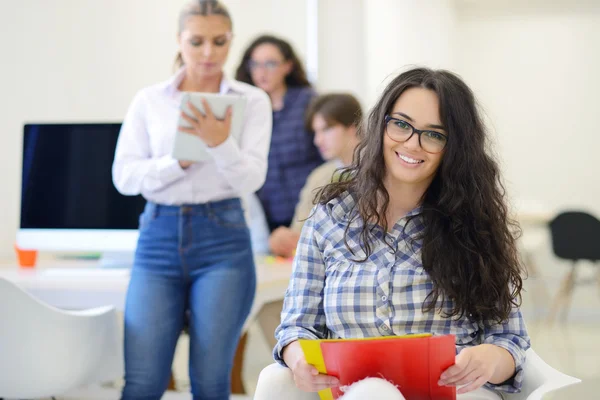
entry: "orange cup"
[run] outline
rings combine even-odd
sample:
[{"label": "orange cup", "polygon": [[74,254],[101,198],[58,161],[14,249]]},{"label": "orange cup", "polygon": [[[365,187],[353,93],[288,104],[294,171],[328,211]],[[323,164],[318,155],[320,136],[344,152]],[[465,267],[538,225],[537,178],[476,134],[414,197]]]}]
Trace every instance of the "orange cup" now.
[{"label": "orange cup", "polygon": [[19,264],[20,267],[25,267],[30,268],[35,267],[37,258],[37,250],[30,250],[20,249],[16,244],[14,246]]}]

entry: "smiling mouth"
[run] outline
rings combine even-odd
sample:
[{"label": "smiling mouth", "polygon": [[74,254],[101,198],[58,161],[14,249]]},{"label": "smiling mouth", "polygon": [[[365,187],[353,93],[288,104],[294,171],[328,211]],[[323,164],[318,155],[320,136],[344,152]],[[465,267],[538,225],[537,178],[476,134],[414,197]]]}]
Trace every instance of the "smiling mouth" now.
[{"label": "smiling mouth", "polygon": [[407,163],[415,165],[420,164],[424,162],[424,160],[413,159],[413,158],[406,156],[397,152],[395,152],[396,156]]}]

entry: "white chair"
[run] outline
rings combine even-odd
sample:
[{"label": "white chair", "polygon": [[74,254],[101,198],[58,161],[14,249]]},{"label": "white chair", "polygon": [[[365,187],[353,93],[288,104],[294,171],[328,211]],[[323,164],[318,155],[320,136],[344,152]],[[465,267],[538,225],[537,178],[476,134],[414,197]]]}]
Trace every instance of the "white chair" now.
[{"label": "white chair", "polygon": [[[542,400],[543,395],[561,388],[581,382],[581,380],[564,374],[558,371],[547,364],[537,355],[533,349],[529,349],[526,353],[526,358],[524,379],[522,389],[520,393],[510,394],[503,394],[505,400]],[[273,364],[264,368],[260,375],[255,395],[255,400],[263,400],[281,398],[282,392],[285,392],[287,400],[315,400],[319,398],[311,393],[306,393],[296,390],[292,380],[287,373],[283,373],[284,368],[275,368]],[[288,393],[290,389],[295,393]]]},{"label": "white chair", "polygon": [[540,356],[539,357],[531,347],[526,353],[526,360],[524,368],[524,376],[523,385],[520,393],[508,394],[504,396],[506,400],[542,400],[543,396],[548,393],[574,384],[581,383],[580,379],[569,376],[555,369],[543,361]]},{"label": "white chair", "polygon": [[83,385],[112,381],[123,376],[123,359],[122,338],[115,309],[111,306],[80,311],[68,311],[60,310],[42,303],[9,281],[0,278],[0,353],[2,361],[0,365],[0,398],[38,398],[56,396]]}]

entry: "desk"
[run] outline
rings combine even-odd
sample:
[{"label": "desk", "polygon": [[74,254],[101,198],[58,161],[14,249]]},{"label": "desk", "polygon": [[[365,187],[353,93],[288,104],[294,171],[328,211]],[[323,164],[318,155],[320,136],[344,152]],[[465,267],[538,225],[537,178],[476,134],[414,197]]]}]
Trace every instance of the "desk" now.
[{"label": "desk", "polygon": [[[40,300],[55,307],[65,309],[82,309],[112,305],[120,311],[124,311],[126,294],[130,276],[128,269],[119,269],[99,268],[96,261],[80,261],[49,259],[40,261],[36,268],[20,268],[13,264],[0,265],[0,277],[13,282],[27,291]],[[256,261],[257,287],[255,299],[249,315],[242,331],[246,332],[248,327],[256,318],[263,305],[283,298],[290,278],[292,265],[291,261],[272,261],[267,257],[258,257]],[[246,334],[240,341],[232,375],[232,388],[234,393],[244,393],[241,375]]]},{"label": "desk", "polygon": [[[120,311],[124,311],[126,293],[129,282],[129,271],[125,269],[119,269],[99,268],[96,261],[81,261],[48,259],[42,260],[36,268],[20,268],[13,264],[0,265],[0,277],[4,278],[15,283],[42,301],[57,308],[68,309],[82,309],[112,305]],[[267,257],[256,258],[257,288],[255,300],[244,329],[252,322],[264,304],[283,298],[291,273],[291,261],[272,261]]]},{"label": "desk", "polygon": [[525,211],[517,213],[516,218],[519,223],[524,226],[547,226],[550,221],[554,218],[555,214],[554,212],[546,211]]}]

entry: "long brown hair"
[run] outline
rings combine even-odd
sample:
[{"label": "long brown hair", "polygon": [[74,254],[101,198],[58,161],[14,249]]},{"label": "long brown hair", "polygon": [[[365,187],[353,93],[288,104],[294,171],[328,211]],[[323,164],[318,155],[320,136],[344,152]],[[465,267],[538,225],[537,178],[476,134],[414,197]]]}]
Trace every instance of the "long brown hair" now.
[{"label": "long brown hair", "polygon": [[[513,306],[521,305],[522,267],[516,247],[516,240],[521,231],[518,224],[510,219],[505,199],[505,190],[501,180],[497,163],[490,154],[486,130],[478,111],[474,95],[467,85],[456,75],[447,71],[418,68],[404,72],[391,81],[370,113],[366,124],[361,127],[361,142],[355,152],[353,164],[342,173],[341,179],[324,187],[318,195],[318,202],[323,204],[348,192],[356,196],[355,212],[350,214],[363,221],[374,221],[388,231],[385,213],[389,205],[389,195],[384,185],[386,169],[382,152],[386,116],[402,93],[411,87],[421,87],[434,91],[439,99],[441,119],[449,134],[449,141],[436,175],[423,196],[421,217],[425,229],[418,239],[422,240],[422,265],[433,281],[433,289],[423,304],[424,311],[431,311],[439,305],[440,313],[446,300],[451,300],[451,309],[444,316],[460,318],[464,316],[481,320],[507,321]],[[371,255],[375,237],[370,225],[363,223],[361,234],[361,246],[367,256]]]},{"label": "long brown hair", "polygon": [[292,71],[285,77],[285,82],[288,87],[310,87],[311,85],[306,76],[304,68],[291,45],[283,39],[270,35],[263,35],[254,40],[245,51],[240,64],[237,69],[235,79],[239,81],[254,85],[256,84],[252,81],[249,65],[253,51],[259,46],[263,44],[270,44],[276,46],[281,53],[285,61],[290,61],[292,64]]},{"label": "long brown hair", "polygon": [[[231,30],[233,30],[233,24],[232,19],[228,10],[219,0],[194,0],[187,3],[180,12],[178,23],[178,33],[182,32],[187,18],[191,16],[205,16],[216,15],[224,17],[228,20]],[[176,69],[181,68],[184,64],[182,56],[179,51],[175,60],[174,66]]]}]

